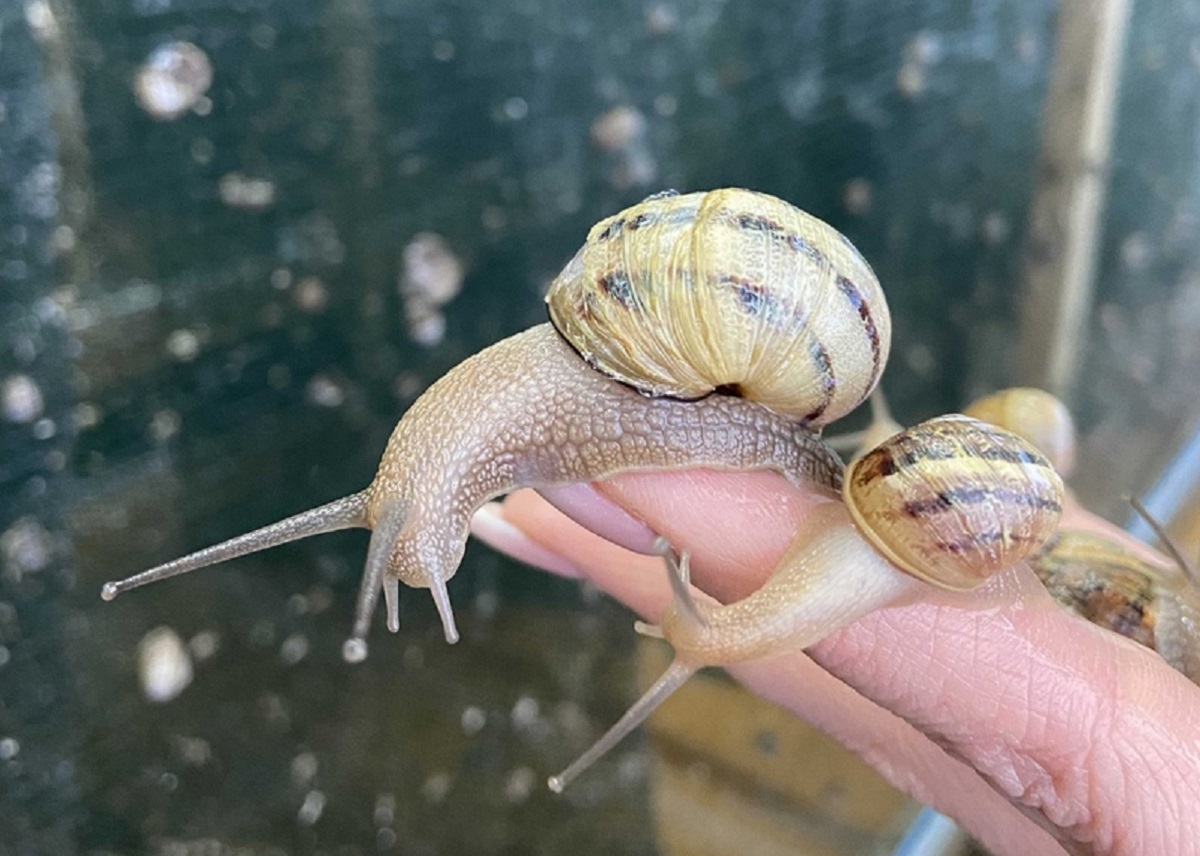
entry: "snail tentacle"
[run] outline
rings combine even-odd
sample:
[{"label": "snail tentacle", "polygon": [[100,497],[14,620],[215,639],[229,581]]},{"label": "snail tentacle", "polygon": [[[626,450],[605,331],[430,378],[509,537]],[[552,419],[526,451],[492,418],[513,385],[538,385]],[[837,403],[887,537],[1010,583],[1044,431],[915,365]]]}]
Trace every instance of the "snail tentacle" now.
[{"label": "snail tentacle", "polygon": [[637,728],[668,698],[698,671],[698,667],[676,659],[637,702],[585,752],[558,774],[550,777],[547,782],[549,789],[560,794],[576,778]]},{"label": "snail tentacle", "polygon": [[[382,510],[377,516],[368,547],[368,552],[356,605],[352,633],[347,645],[360,646],[365,652],[365,640],[384,580],[392,552],[399,538],[407,515],[402,505],[394,504]],[[392,613],[393,601],[389,601],[388,624],[398,626],[398,615]],[[450,638],[450,626],[446,630],[446,637]]]},{"label": "snail tentacle", "polygon": [[1143,519],[1156,535],[1162,545],[1181,571],[1192,584],[1200,584],[1200,574],[1193,563],[1183,556],[1176,543],[1165,528],[1138,497],[1130,495],[1129,500],[1136,513]]},{"label": "snail tentacle", "polygon": [[667,577],[678,609],[688,620],[693,622],[700,628],[708,628],[708,621],[693,597],[690,585],[690,554],[686,552],[680,554],[676,552],[666,539],[660,537],[655,543],[655,552],[663,558],[667,573]]},{"label": "snail tentacle", "polygon": [[269,525],[184,556],[122,580],[106,582],[102,589],[103,600],[111,600],[126,591],[205,567],[312,536],[349,528],[370,528],[367,519],[367,492],[361,491],[305,511]]}]

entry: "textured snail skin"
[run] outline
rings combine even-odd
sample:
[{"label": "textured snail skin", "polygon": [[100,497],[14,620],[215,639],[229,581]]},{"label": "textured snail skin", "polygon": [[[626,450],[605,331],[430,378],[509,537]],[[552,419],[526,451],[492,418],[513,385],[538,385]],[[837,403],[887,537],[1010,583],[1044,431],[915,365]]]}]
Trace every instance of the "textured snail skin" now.
[{"label": "textured snail skin", "polygon": [[848,471],[841,502],[825,504],[811,513],[765,584],[745,599],[723,606],[695,600],[688,587],[687,560],[667,555],[668,573],[676,597],[658,627],[642,627],[643,632],[666,639],[675,648],[676,658],[660,678],[597,743],[548,783],[558,792],[628,734],[702,666],[730,664],[805,648],[871,611],[901,602],[933,586],[949,589],[971,588],[1038,551],[1055,529],[1062,513],[1063,483],[1044,456],[1018,436],[959,414],[930,419],[889,439]]},{"label": "textured snail skin", "polygon": [[458,639],[445,587],[463,556],[470,517],[485,501],[523,486],[551,486],[598,480],[627,471],[696,468],[776,470],[793,481],[836,489],[841,479],[842,463],[811,430],[745,399],[717,394],[692,402],[646,396],[589,368],[549,324],[543,324],[496,344],[455,367],[418,399],[394,429],[372,484],[363,491],[105,587],[106,600],[130,588],[310,535],[342,528],[363,527],[373,530],[347,658],[358,659],[365,654],[364,639],[381,587],[388,599],[388,628],[398,629],[396,597],[399,581],[433,590],[449,642]]}]

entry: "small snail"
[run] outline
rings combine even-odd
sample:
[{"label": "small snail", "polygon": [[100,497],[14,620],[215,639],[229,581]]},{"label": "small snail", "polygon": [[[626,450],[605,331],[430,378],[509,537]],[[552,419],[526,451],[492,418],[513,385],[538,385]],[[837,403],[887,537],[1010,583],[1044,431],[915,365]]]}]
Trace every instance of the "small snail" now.
[{"label": "small snail", "polygon": [[597,743],[548,783],[557,792],[626,736],[701,667],[728,664],[804,648],[867,613],[917,594],[925,584],[952,590],[968,590],[1039,550],[1058,525],[1063,499],[1062,481],[1043,455],[1015,434],[958,414],[931,419],[889,439],[850,465],[843,485],[842,500],[821,506],[807,519],[764,587],[742,600],[722,607],[695,601],[688,586],[688,557],[677,558],[662,545],[675,600],[658,627],[638,626],[643,633],[667,639],[675,649],[675,660],[655,683]]},{"label": "small snail", "polygon": [[416,401],[394,429],[373,482],[362,491],[103,587],[105,600],[136,587],[314,534],[355,527],[373,530],[346,659],[366,656],[365,638],[381,588],[386,598],[388,629],[398,630],[398,581],[431,589],[449,642],[459,638],[445,586],[463,556],[470,517],[485,501],[523,486],[552,486],[603,479],[625,471],[693,468],[774,469],[790,479],[836,488],[841,482],[841,462],[819,439],[815,430],[853,409],[869,394],[883,370],[890,345],[890,318],[882,292],[868,264],[840,232],[777,198],[737,188],[683,195],[662,193],[600,222],[552,285],[547,298],[552,321],[506,339],[456,366]]},{"label": "small snail", "polygon": [[[1033,387],[1014,387],[1001,390],[973,401],[963,408],[962,413],[1013,432],[1030,442],[1043,453],[1063,478],[1069,478],[1074,468],[1076,433],[1074,423],[1069,410],[1064,403],[1051,393]],[[829,438],[830,444],[839,451],[868,450],[903,428],[892,415],[881,389],[877,387],[870,395],[871,420],[865,429]]]},{"label": "small snail", "polygon": [[[1030,557],[1029,564],[1058,605],[1097,625],[1158,652],[1174,668],[1200,684],[1200,579],[1157,522],[1135,498],[1134,508],[1148,521],[1175,562],[1175,568],[1150,563],[1113,538],[1093,532],[1071,529],[1057,531],[1042,550]],[[999,391],[968,404],[963,413],[1016,433],[1041,451],[1064,479],[1074,468],[1076,434],[1073,420],[1065,404],[1052,394],[1036,388],[1016,387]],[[831,444],[860,448],[900,430],[878,388],[870,396],[872,419],[867,429],[830,440]]]},{"label": "small snail", "polygon": [[1196,573],[1156,521],[1135,498],[1134,507],[1153,528],[1176,563],[1176,567],[1153,564],[1111,538],[1091,532],[1064,530],[1055,534],[1029,564],[1055,600],[1064,607],[1100,627],[1113,631],[1157,652],[1167,663],[1196,683],[1200,683],[1200,590],[1196,583]]},{"label": "small snail", "polygon": [[1033,387],[1015,387],[1002,390],[974,401],[962,410],[966,414],[1005,428],[1023,437],[1044,453],[1063,478],[1069,478],[1074,469],[1075,459],[1076,432],[1073,419],[1067,406],[1051,393]]}]

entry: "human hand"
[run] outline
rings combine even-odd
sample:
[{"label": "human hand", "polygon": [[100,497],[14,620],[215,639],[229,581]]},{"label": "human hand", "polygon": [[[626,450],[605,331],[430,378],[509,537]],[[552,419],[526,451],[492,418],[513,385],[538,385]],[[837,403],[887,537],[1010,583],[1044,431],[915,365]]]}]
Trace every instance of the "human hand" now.
[{"label": "human hand", "polygon": [[[729,671],[753,691],[795,712],[862,756],[898,788],[953,817],[996,854],[1155,854],[1200,852],[1200,690],[1151,652],[1061,611],[1024,566],[1007,571],[975,593],[947,595],[931,589],[922,602],[878,610],[803,652],[740,664]],[[510,555],[556,573],[588,580],[652,621],[661,617],[671,598],[660,558],[633,554],[620,545],[648,552],[656,532],[692,554],[692,583],[724,602],[740,599],[762,585],[808,510],[829,498],[793,487],[771,473],[630,474],[599,485],[547,492],[570,517],[530,490],[483,509],[473,527],[475,534]],[[1063,526],[1124,534],[1073,504],[1065,512]]]}]

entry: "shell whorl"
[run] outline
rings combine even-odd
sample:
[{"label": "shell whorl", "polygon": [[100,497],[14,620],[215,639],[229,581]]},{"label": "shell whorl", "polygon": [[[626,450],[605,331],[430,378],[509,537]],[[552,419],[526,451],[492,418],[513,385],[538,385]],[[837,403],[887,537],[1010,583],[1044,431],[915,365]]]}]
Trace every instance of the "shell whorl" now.
[{"label": "shell whorl", "polygon": [[1063,504],[1063,482],[1043,454],[1017,435],[965,416],[955,414],[932,419],[899,433],[849,466],[842,493],[854,521],[876,548],[897,567],[939,587],[957,590],[972,589],[994,573],[1023,560],[1041,548],[1057,527]]},{"label": "shell whorl", "polygon": [[1026,439],[1045,455],[1062,477],[1069,477],[1075,465],[1076,430],[1070,411],[1062,401],[1052,394],[1040,389],[1028,387],[1015,387],[1002,390],[974,401],[963,410],[965,414],[1001,427]]},{"label": "shell whorl", "polygon": [[883,371],[890,345],[891,324],[886,302],[872,269],[847,239],[827,224],[772,196],[741,189],[724,189],[683,195],[658,194],[595,225],[582,248],[553,283],[547,298],[552,324],[591,365],[649,395],[693,399],[717,391],[737,393],[776,412],[819,427],[849,412],[868,396]]}]

